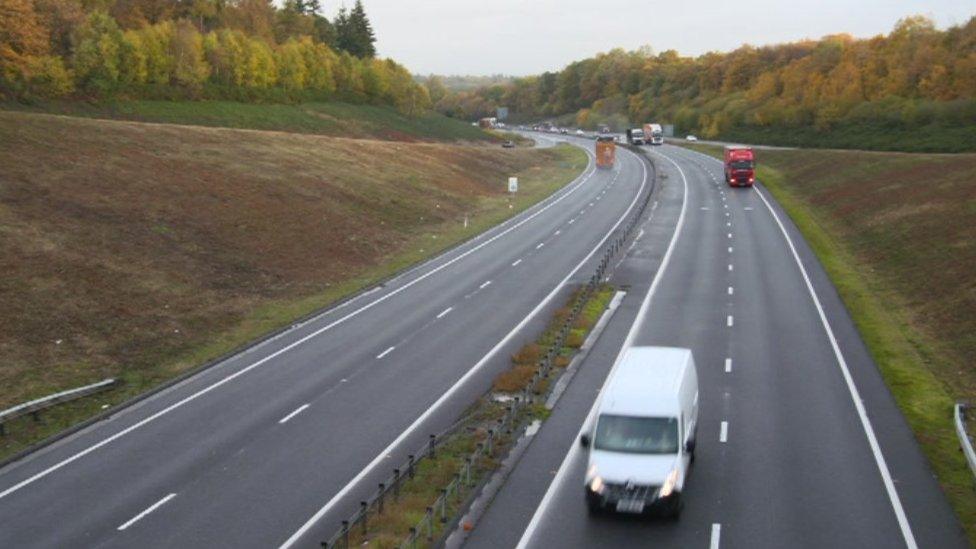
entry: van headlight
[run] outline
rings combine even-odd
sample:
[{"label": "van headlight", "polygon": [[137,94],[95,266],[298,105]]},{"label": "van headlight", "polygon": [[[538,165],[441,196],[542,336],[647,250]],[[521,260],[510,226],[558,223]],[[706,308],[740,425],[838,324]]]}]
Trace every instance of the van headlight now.
[{"label": "van headlight", "polygon": [[677,482],[679,473],[677,469],[673,469],[668,475],[660,491],[660,497],[666,497],[670,496],[673,492]]},{"label": "van headlight", "polygon": [[605,485],[602,479],[597,472],[596,465],[594,464],[588,469],[587,476],[588,480],[587,485],[591,491],[601,495],[605,487]]}]

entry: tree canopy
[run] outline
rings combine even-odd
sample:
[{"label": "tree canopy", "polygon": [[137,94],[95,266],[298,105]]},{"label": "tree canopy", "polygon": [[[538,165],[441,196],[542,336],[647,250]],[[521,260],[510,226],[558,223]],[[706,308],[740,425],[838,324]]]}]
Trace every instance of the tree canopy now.
[{"label": "tree canopy", "polygon": [[376,59],[375,38],[361,0],[348,13],[342,10],[334,23],[322,16],[319,0],[285,0],[280,9],[268,0],[0,0],[0,97],[23,99],[76,95],[86,97],[124,96],[143,98],[159,97],[226,98],[245,100],[340,100],[393,105],[406,112],[419,112],[431,106],[426,87],[414,82],[410,72],[391,60]]},{"label": "tree canopy", "polygon": [[562,71],[515,79],[509,83],[487,86],[474,91],[446,94],[438,100],[437,109],[450,115],[472,119],[493,113],[497,106],[508,106],[512,115],[524,119],[575,115],[575,123],[589,128],[607,122],[618,126],[649,121],[673,123],[679,131],[714,137],[739,127],[812,127],[824,131],[841,124],[873,123],[910,125],[927,124],[976,124],[976,16],[963,25],[939,31],[928,18],[918,16],[902,19],[888,35],[859,40],[844,34],[799,42],[763,47],[743,46],[729,53],[709,53],[696,57],[685,57],[672,50],[655,54],[648,48],[630,52],[618,49],[567,65]]}]

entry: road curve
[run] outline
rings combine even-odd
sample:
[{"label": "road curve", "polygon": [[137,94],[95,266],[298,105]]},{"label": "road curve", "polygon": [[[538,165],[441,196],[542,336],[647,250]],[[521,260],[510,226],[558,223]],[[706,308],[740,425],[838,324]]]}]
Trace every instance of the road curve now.
[{"label": "road curve", "polygon": [[[722,164],[698,153],[670,146],[646,148],[664,177],[659,207],[646,226],[664,238],[638,240],[611,280],[630,292],[553,411],[466,542],[467,547],[832,547],[969,547],[962,530],[829,279],[794,226],[764,188],[730,189],[722,181]],[[686,510],[678,522],[608,516],[588,517],[583,496],[585,457],[576,440],[624,343],[691,347],[698,365],[702,400],[696,460],[685,491]],[[678,232],[666,229],[684,208]],[[673,237],[673,251],[662,268],[662,260]]]},{"label": "road curve", "polygon": [[231,547],[318,546],[399,463],[431,434],[443,430],[488,387],[496,374],[509,366],[509,355],[545,325],[550,312],[562,304],[574,283],[588,278],[610,233],[621,224],[650,185],[645,165],[634,154],[624,153],[615,171],[596,170],[592,163],[578,179],[538,205],[474,239],[358,297],[0,470],[0,547]]}]

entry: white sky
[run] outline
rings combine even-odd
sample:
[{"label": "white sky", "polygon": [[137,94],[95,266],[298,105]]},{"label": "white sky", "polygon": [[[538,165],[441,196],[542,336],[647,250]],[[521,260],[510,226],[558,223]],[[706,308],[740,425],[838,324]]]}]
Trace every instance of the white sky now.
[{"label": "white sky", "polygon": [[[422,0],[416,3],[402,0],[363,0],[378,38],[377,45],[380,56],[393,58],[416,74],[525,75],[560,69],[569,63],[617,47],[630,50],[649,44],[655,52],[674,49],[685,55],[697,55],[711,50],[729,51],[744,43],[763,45],[845,32],[861,38],[889,32],[900,17],[918,14],[931,16],[940,28],[965,22],[976,13],[976,0],[735,0],[669,0]],[[330,16],[342,1],[350,8],[356,0],[322,0],[323,6]]]}]

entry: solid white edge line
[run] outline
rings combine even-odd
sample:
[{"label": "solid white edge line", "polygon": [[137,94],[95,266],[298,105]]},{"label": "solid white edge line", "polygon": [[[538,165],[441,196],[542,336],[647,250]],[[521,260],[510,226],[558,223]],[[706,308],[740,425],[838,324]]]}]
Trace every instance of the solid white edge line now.
[{"label": "solid white edge line", "polygon": [[395,350],[395,346],[391,346],[385,350],[378,355],[377,354],[376,359],[382,359],[394,350]]},{"label": "solid white edge line", "polygon": [[439,319],[443,317],[449,313],[453,310],[453,307],[448,307],[437,315],[436,318]]},{"label": "solid white edge line", "polygon": [[453,385],[446,391],[409,426],[313,515],[293,534],[278,549],[286,549],[291,547],[360,482],[367,475],[375,468],[442,405],[449,399],[495,355],[505,345],[510,341],[558,294],[561,289],[603,246],[634,208],[647,185],[647,172],[645,163],[638,158],[643,174],[641,184],[630,205],[600,241],[554,289],[517,325]]},{"label": "solid white edge line", "polygon": [[720,428],[720,443],[726,443],[728,438],[728,421],[722,421]]},{"label": "solid white edge line", "polygon": [[[659,155],[674,165],[678,170],[684,185],[683,203],[673,236],[660,266],[646,294],[633,324],[610,371],[607,376],[607,380],[611,379],[624,353],[633,341],[649,309],[652,298],[669,263],[684,222],[688,199],[688,185],[686,177],[681,167],[667,156]],[[580,435],[585,431],[595,415],[599,402],[606,386],[605,382],[594,402],[579,432],[573,439],[569,450],[530,521],[522,535],[516,549],[526,549],[541,521],[545,511],[551,502],[559,485],[563,483],[569,469],[569,465],[574,459],[579,450],[577,442]]]},{"label": "solid white edge line", "polygon": [[709,549],[719,549],[720,545],[721,524],[717,523],[713,523],[711,529],[711,533]]},{"label": "solid white edge line", "polygon": [[512,267],[516,266],[522,262],[522,259],[519,259],[515,261],[511,264]]},{"label": "solid white edge line", "polygon": [[727,320],[727,325],[730,327],[734,326],[733,325],[733,315],[728,315]]},{"label": "solid white edge line", "polygon": [[483,289],[485,288],[491,284],[491,282],[490,280],[483,283],[479,286],[479,289]]},{"label": "solid white edge line", "polygon": [[284,424],[295,416],[303,411],[309,407],[309,403],[306,403],[296,409],[284,417],[280,421],[279,419],[279,424]]},{"label": "solid white edge line", "polygon": [[[755,192],[759,196],[774,219],[784,237],[809,292],[834,353],[871,449],[890,502],[897,519],[906,546],[910,549],[917,549],[917,544],[879,444],[860,396],[822,305],[796,249],[784,225],[759,187],[754,187]],[[706,155],[702,155],[712,160],[718,161]]]},{"label": "solid white edge line", "polygon": [[871,449],[888,496],[894,511],[906,545],[910,549],[917,549],[917,544],[886,463],[862,400],[851,375],[845,359],[807,272],[789,235],[781,221],[764,194],[756,187],[756,191],[779,227],[785,239],[803,278],[829,340],[842,373]]},{"label": "solid white edge line", "polygon": [[[579,182],[530,215],[488,239],[386,294],[339,318],[290,344],[178,401],[165,408],[37,473],[1,492],[1,499],[118,439],[169,413],[254,369],[327,331],[366,310],[370,309],[431,276],[441,271],[522,226],[569,196],[577,190],[596,173],[595,168],[587,174],[585,170],[579,177]],[[588,164],[587,171],[591,168],[593,164]],[[512,221],[510,219],[500,225]]]},{"label": "solid white edge line", "polygon": [[732,286],[729,286],[728,289],[728,295],[732,295],[734,294],[734,290]]},{"label": "solid white edge line", "polygon": [[730,373],[732,368],[732,359],[730,358],[726,358],[725,361],[725,371],[726,373]]},{"label": "solid white edge line", "polygon": [[155,510],[166,503],[177,495],[176,493],[170,493],[134,517],[117,528],[118,531],[123,531]]}]

